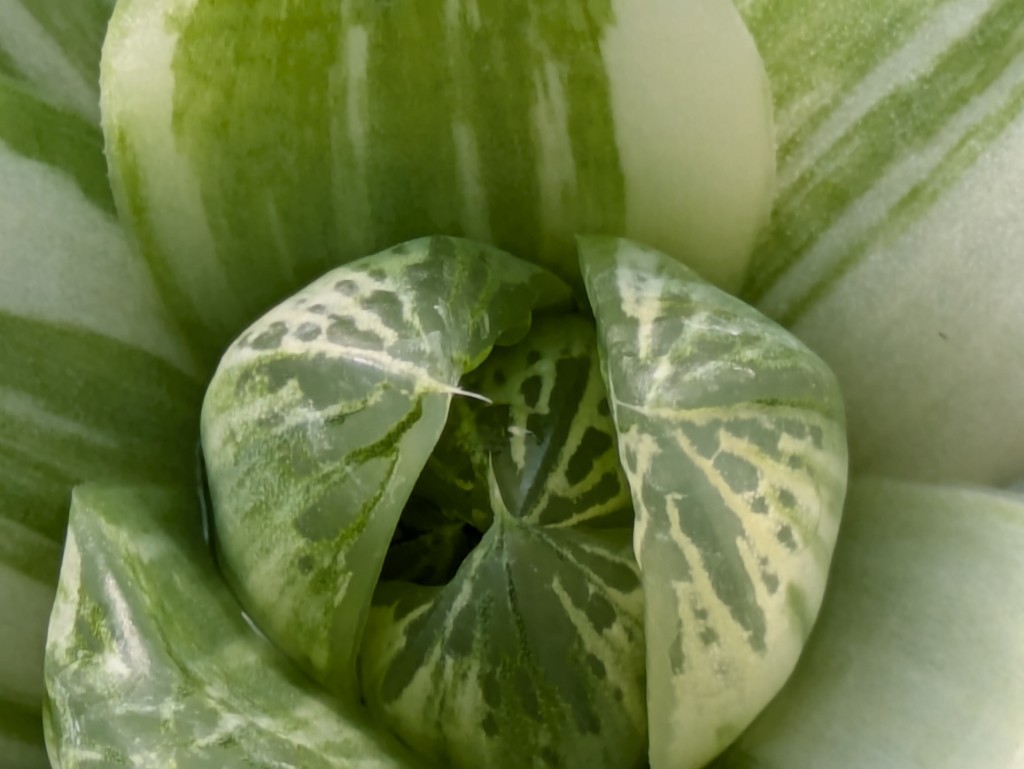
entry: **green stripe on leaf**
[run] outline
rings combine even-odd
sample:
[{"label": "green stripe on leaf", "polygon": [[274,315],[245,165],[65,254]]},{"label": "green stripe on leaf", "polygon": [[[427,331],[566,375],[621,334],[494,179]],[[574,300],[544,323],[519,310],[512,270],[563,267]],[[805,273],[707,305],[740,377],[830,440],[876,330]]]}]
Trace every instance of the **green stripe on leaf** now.
[{"label": "green stripe on leaf", "polygon": [[439,234],[470,237],[499,246],[579,284],[573,237],[577,231],[613,232],[655,243],[723,284],[738,286],[756,233],[768,215],[774,169],[769,99],[760,58],[729,0],[653,0],[641,7],[624,0],[573,0],[553,8],[538,2],[399,0],[393,3],[202,0],[188,4],[124,0],[112,20],[103,66],[103,119],[117,205],[160,284],[162,294],[203,358],[212,362],[253,317],[328,269],[410,238]]},{"label": "green stripe on leaf", "polygon": [[782,322],[826,360],[838,377],[846,397],[853,468],[864,472],[929,480],[1005,483],[1024,465],[1024,426],[1017,406],[1024,367],[1017,335],[1006,331],[1024,325],[1024,306],[1018,300],[1024,173],[1019,159],[1024,151],[1024,6],[1013,0],[915,0],[899,3],[840,0],[825,5],[809,0],[783,4],[746,0],[740,4],[764,55],[776,98],[780,143],[779,196],[771,223],[755,253],[745,293],[765,313]]}]

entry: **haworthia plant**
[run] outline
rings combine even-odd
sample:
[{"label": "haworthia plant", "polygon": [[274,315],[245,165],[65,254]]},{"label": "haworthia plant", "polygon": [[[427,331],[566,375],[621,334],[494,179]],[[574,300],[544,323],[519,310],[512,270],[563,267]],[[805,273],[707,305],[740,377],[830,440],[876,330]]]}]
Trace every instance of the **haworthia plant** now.
[{"label": "haworthia plant", "polygon": [[837,374],[846,396],[854,469],[920,479],[1007,483],[1024,468],[1024,411],[1019,407],[1024,370],[1024,307],[1017,289],[1024,275],[1020,244],[1024,236],[1024,51],[1024,4],[1018,0],[796,1],[740,0],[739,5],[764,55],[775,99],[779,142],[779,195],[772,221],[755,253],[744,297],[789,328],[823,356]]},{"label": "haworthia plant", "polygon": [[[197,515],[165,495],[113,489],[79,492],[54,616],[48,657],[50,750],[66,769],[111,757],[145,768],[187,758],[192,766],[241,763],[331,766],[349,754],[372,766],[524,767],[695,769],[721,751],[774,695],[794,665],[820,603],[845,488],[843,417],[837,386],[825,366],[786,332],[664,255],[620,239],[581,239],[580,260],[596,326],[563,282],[547,271],[485,245],[437,237],[413,241],[331,271],[257,321],[227,350],[207,393],[201,420],[216,558],[246,613],[291,661],[275,658],[218,586],[190,611],[183,602],[214,574]],[[268,668],[267,689],[252,683],[258,656]]]},{"label": "haworthia plant", "polygon": [[729,0],[567,0],[555,6],[536,0],[422,0],[279,3],[275,0],[122,0],[111,23],[103,61],[103,120],[118,207],[192,341],[212,360],[260,312],[331,267],[410,238],[435,234],[460,235],[495,244],[579,283],[573,238],[577,232],[624,234],[659,247],[723,286],[738,287],[757,231],[768,217],[774,166],[768,87],[757,50]]}]

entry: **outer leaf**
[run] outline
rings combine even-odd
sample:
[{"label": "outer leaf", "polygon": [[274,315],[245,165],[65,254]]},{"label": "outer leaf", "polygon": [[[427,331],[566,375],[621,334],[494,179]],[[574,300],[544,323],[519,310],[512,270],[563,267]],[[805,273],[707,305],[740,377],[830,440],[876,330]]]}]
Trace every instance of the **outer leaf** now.
[{"label": "outer leaf", "polygon": [[0,76],[0,320],[0,650],[0,740],[27,734],[31,722],[37,738],[42,684],[42,643],[57,574],[71,485],[85,478],[129,477],[152,480],[180,478],[192,473],[200,389],[184,349],[161,315],[159,301],[144,266],[134,260],[113,215],[113,205],[105,181],[99,132],[84,120],[41,101],[22,85]]},{"label": "outer leaf", "polygon": [[768,216],[774,163],[766,83],[757,53],[729,0],[570,0],[553,5],[539,0],[398,0],[394,2],[311,0],[297,4],[266,0],[124,0],[113,19],[104,57],[103,115],[119,207],[193,341],[212,359],[252,318],[328,269],[407,239],[434,234],[462,235],[497,245],[578,281],[573,235],[579,231],[615,232],[651,242],[697,265],[717,282],[737,286],[757,230]]},{"label": "outer leaf", "polygon": [[864,479],[852,486],[825,604],[809,645],[790,683],[734,747],[715,765],[715,769],[919,769],[1003,769],[1020,766],[1024,758],[1024,564],[1024,501],[1010,495]]},{"label": "outer leaf", "polygon": [[661,254],[621,240],[586,237],[580,245],[582,271],[597,320],[603,371],[636,514],[634,545],[644,588],[651,767],[657,769],[700,767],[730,743],[776,693],[790,673],[818,612],[838,526],[846,480],[846,452],[841,395],[829,369],[792,336],[747,306],[699,279],[692,271]]},{"label": "outer leaf", "polygon": [[47,651],[48,743],[55,764],[65,769],[129,766],[138,769],[249,769],[253,767],[301,767],[305,769],[414,769],[418,764],[405,752],[368,728],[358,717],[340,709],[249,626],[217,572],[202,537],[198,507],[193,494],[154,488],[86,486],[75,490],[69,533]]},{"label": "outer leaf", "polygon": [[50,102],[73,112],[94,125],[99,124],[99,65],[101,48],[115,0],[0,0],[0,74],[18,79]]},{"label": "outer leaf", "polygon": [[1024,307],[1017,289],[1024,277],[1020,246],[1024,232],[1024,45],[1024,5],[1018,0],[792,1],[746,0],[740,4],[765,56],[777,103],[780,146],[780,193],[772,223],[755,256],[746,296],[817,350],[837,373],[847,401],[854,468],[888,475],[1006,483],[1024,467],[1024,411],[1018,406],[1024,375]]},{"label": "outer leaf", "polygon": [[528,330],[532,312],[568,307],[569,289],[549,273],[489,247],[441,237],[414,241],[330,272],[256,322],[229,348],[211,384],[203,405],[202,433],[223,568],[245,607],[276,644],[345,701],[357,702],[356,659],[365,620],[384,557],[406,500],[440,436],[461,376],[484,360],[496,342],[513,343]]}]

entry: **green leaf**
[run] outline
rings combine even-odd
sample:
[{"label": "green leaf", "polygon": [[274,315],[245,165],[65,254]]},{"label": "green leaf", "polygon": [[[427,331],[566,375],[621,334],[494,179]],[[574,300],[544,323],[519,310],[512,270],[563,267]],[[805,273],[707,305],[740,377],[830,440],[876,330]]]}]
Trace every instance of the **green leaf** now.
[{"label": "green leaf", "polygon": [[51,103],[72,112],[94,125],[99,125],[99,66],[101,49],[115,0],[4,0],[0,7],[0,75],[17,79]]},{"label": "green leaf", "polygon": [[53,578],[59,564],[60,547],[52,541],[0,516],[0,649],[4,650],[0,668],[0,766],[21,769],[28,767],[49,767],[44,748],[40,708],[43,673],[43,651],[50,608],[54,597]]},{"label": "green leaf", "polygon": [[531,768],[539,763],[570,769],[619,769],[641,765],[647,752],[644,677],[643,597],[631,545],[633,517],[627,483],[618,462],[614,430],[599,369],[593,324],[580,316],[539,319],[522,343],[496,351],[460,385],[487,400],[463,398],[453,402],[448,422],[399,524],[422,519],[421,509],[433,507],[450,521],[460,521],[475,533],[476,545],[439,580],[425,580],[407,570],[434,552],[407,563],[412,548],[430,546],[413,539],[389,551],[361,650],[361,683],[370,710],[436,766]]},{"label": "green leaf", "polygon": [[534,261],[579,284],[573,237],[577,231],[615,232],[653,243],[697,266],[716,282],[738,286],[756,233],[768,216],[774,167],[768,93],[759,56],[729,0],[653,0],[641,6],[627,0],[571,0],[559,4],[401,0],[391,3],[254,0],[123,0],[112,21],[103,61],[103,119],[118,206],[193,343],[212,361],[253,317],[332,267],[412,238],[437,234],[470,236]]},{"label": "green leaf", "polygon": [[14,651],[0,655],[0,700],[38,711],[42,692],[42,643],[59,565],[59,546],[63,539],[70,488],[82,479],[178,480],[193,475],[200,388],[187,352],[161,311],[159,299],[144,265],[134,258],[116,221],[105,180],[101,137],[87,121],[40,100],[22,84],[0,76],[0,270],[4,276],[0,284],[0,648]]},{"label": "green leaf", "polygon": [[311,674],[346,701],[357,702],[356,659],[365,620],[389,542],[406,501],[444,427],[449,407],[463,373],[476,367],[497,343],[510,344],[528,331],[532,312],[568,308],[570,290],[551,274],[487,246],[441,237],[414,241],[332,271],[261,318],[228,349],[210,385],[203,405],[202,436],[223,570],[247,610],[269,637]]},{"label": "green leaf", "polygon": [[893,769],[1003,769],[1021,764],[1024,727],[1024,573],[1024,501],[1001,493],[864,479],[852,485],[827,594],[817,626],[791,682],[714,769],[857,769],[882,766]]},{"label": "green leaf", "polygon": [[1024,56],[1024,5],[1019,0],[791,1],[744,0],[740,5],[764,55],[776,101],[779,142],[779,197],[771,224],[756,253],[744,296],[795,332],[828,362],[840,380],[847,404],[854,469],[918,479],[1006,483],[1024,468],[1024,412],[1019,405],[1024,366],[1019,330],[1024,324],[1024,307],[1017,289],[1024,277],[1019,245],[1024,237]]},{"label": "green leaf", "polygon": [[194,494],[161,488],[88,485],[75,490],[69,533],[47,651],[47,743],[62,769],[105,769],[112,766],[158,769],[174,766],[202,769],[291,766],[307,769],[414,769],[420,765],[385,735],[378,735],[357,715],[341,709],[251,628],[218,574],[203,540],[199,509]]},{"label": "green leaf", "polygon": [[612,237],[580,240],[581,267],[597,321],[602,364],[623,464],[630,483],[636,516],[634,544],[644,590],[651,769],[701,766],[724,748],[775,695],[792,670],[819,608],[837,532],[846,482],[846,449],[841,395],[829,369],[796,339],[749,307],[698,278],[692,271],[660,253]]}]

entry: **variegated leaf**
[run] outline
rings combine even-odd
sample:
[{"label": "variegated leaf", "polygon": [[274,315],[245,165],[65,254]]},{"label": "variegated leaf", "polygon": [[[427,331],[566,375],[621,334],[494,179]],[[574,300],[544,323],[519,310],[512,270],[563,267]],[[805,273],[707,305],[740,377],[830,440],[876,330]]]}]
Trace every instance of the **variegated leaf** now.
[{"label": "variegated leaf", "polygon": [[615,232],[656,244],[724,285],[739,285],[755,236],[770,208],[774,162],[768,91],[758,53],[729,0],[566,0],[555,5],[537,0],[397,0],[390,3],[324,0],[122,0],[112,21],[103,63],[103,120],[119,208],[194,343],[213,359],[252,318],[329,268],[407,239],[435,234],[462,235],[498,245],[578,282],[573,235],[579,231]]},{"label": "variegated leaf", "polygon": [[1024,4],[1017,0],[794,0],[742,0],[739,4],[764,54],[777,106],[779,141],[779,196],[772,222],[755,254],[744,297],[789,328],[829,363],[842,385],[847,405],[852,463],[855,470],[927,480],[1005,484],[1024,470],[1024,409],[1019,408],[1024,372],[1024,307],[1018,287],[1024,279],[1024,217]]},{"label": "variegated leaf", "polygon": [[151,487],[85,486],[75,491],[57,601],[54,608],[46,664],[48,695],[47,722],[48,744],[56,765],[64,769],[107,769],[115,765],[143,769],[210,769],[301,766],[305,769],[417,769],[419,762],[360,716],[342,708],[299,671],[250,626],[218,574],[203,538],[197,499],[189,492]]},{"label": "variegated leaf", "polygon": [[628,487],[618,462],[614,432],[598,364],[594,329],[587,319],[573,316],[540,320],[527,338],[513,348],[498,350],[462,384],[488,400],[458,399],[403,519],[420,517],[417,508],[429,505],[474,531],[477,545],[438,582],[419,579],[403,563],[416,541],[390,553],[362,646],[362,684],[369,708],[406,741],[441,767],[608,769],[639,766],[646,755],[643,618],[643,599],[631,544],[633,516]]},{"label": "variegated leaf", "polygon": [[99,66],[101,49],[115,0],[0,0],[0,75],[18,80],[47,102],[74,113],[96,127],[99,123]]},{"label": "variegated leaf", "polygon": [[667,256],[622,240],[585,237],[580,244],[583,275],[596,317],[603,369],[636,515],[634,544],[644,588],[651,767],[700,767],[733,740],[779,689],[793,668],[819,607],[838,526],[846,480],[846,450],[841,396],[830,370],[793,337],[749,307],[709,285]]},{"label": "variegated leaf", "polygon": [[713,767],[720,769],[860,769],[875,767],[890,769],[1011,769],[1024,763],[1024,498],[1001,493],[861,478],[852,483],[828,590],[819,620],[793,678],[739,741]]},{"label": "variegated leaf", "polygon": [[192,361],[164,314],[146,267],[134,258],[113,213],[98,130],[86,120],[38,98],[36,90],[0,74],[0,404],[0,650],[0,766],[24,767],[32,763],[22,746],[31,735],[41,759],[40,705],[42,693],[43,640],[57,576],[71,486],[85,479],[181,480],[193,476],[201,386]]},{"label": "variegated leaf", "polygon": [[451,397],[460,394],[459,379],[486,358],[495,343],[511,344],[528,332],[532,312],[567,307],[571,296],[566,286],[549,273],[486,246],[441,237],[415,241],[330,272],[253,324],[226,353],[203,402],[202,433],[219,543],[225,571],[247,609],[270,637],[306,670],[349,703],[359,700],[355,655],[384,556],[403,507],[444,426]]}]

